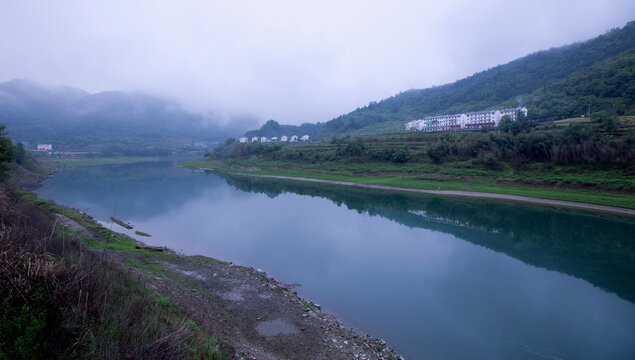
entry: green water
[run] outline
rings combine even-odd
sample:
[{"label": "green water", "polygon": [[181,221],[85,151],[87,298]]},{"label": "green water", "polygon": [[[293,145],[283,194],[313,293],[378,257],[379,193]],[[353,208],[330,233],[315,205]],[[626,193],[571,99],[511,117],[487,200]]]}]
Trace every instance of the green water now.
[{"label": "green water", "polygon": [[180,168],[171,162],[66,169],[39,188],[39,196],[78,208],[109,224],[112,214],[153,236],[149,238],[128,233],[151,245],[164,245],[189,254],[200,254],[262,269],[281,281],[300,284],[299,294],[321,304],[348,325],[384,339],[409,359],[634,359],[635,355],[635,222],[632,218],[502,202],[382,192],[343,187],[225,176]]}]

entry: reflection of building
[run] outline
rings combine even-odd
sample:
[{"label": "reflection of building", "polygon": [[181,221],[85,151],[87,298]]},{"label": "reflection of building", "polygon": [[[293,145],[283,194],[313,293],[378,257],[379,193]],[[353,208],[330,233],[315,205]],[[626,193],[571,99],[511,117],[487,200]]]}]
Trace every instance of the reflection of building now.
[{"label": "reflection of building", "polygon": [[483,127],[490,126],[494,127],[498,125],[502,117],[508,115],[512,121],[516,120],[519,111],[527,116],[527,108],[523,107],[498,110],[492,110],[459,114],[435,116],[411,121],[404,125],[406,130],[431,131],[459,130],[462,129],[479,129]]},{"label": "reflection of building", "polygon": [[37,149],[39,151],[50,151],[54,148],[52,148],[52,144],[37,144],[36,150]]}]

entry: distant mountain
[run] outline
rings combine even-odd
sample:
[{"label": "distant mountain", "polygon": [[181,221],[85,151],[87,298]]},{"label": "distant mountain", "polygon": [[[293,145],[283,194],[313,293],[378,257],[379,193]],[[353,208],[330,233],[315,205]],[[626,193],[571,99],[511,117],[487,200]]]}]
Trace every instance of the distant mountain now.
[{"label": "distant mountain", "polygon": [[[424,89],[409,90],[378,102],[372,102],[368,105],[324,123],[302,125],[313,138],[325,138],[347,134],[368,134],[401,130],[405,122],[427,116],[458,113],[508,107],[528,106],[530,118],[541,121],[583,114],[590,104],[592,112],[612,111],[612,104],[617,102],[619,114],[635,114],[633,99],[635,79],[632,75],[633,61],[632,51],[635,47],[635,22],[631,22],[620,29],[615,29],[591,40],[538,52],[499,66],[478,73],[450,84]],[[260,135],[260,130],[249,134]]]},{"label": "distant mountain", "polygon": [[260,137],[265,136],[269,138],[274,137],[274,136],[278,137],[285,135],[289,136],[294,135],[302,136],[308,134],[314,134],[321,126],[321,124],[312,124],[306,123],[299,126],[293,125],[281,125],[274,120],[268,120],[259,130],[252,130],[245,133],[245,136],[250,137],[256,136]]},{"label": "distant mountain", "polygon": [[[194,142],[215,142],[241,133],[240,124],[235,129],[218,125],[204,116],[186,111],[178,103],[138,92],[110,91],[92,94],[79,89],[63,86],[48,86],[27,80],[13,80],[0,84],[0,123],[6,123],[9,135],[16,141],[51,143],[59,149],[102,149],[106,147],[140,147],[190,144]],[[245,117],[233,119],[244,126],[255,123],[255,119]]]}]

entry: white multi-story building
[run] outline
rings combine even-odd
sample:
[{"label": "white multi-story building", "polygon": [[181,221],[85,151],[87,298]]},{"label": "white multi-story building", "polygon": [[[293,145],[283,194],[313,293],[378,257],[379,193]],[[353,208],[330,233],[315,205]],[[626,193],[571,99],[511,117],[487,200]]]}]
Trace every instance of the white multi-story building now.
[{"label": "white multi-story building", "polygon": [[444,115],[424,118],[411,121],[405,124],[406,130],[412,131],[416,130],[421,131],[441,131],[450,130],[473,129],[479,129],[483,127],[490,126],[494,127],[498,125],[503,116],[509,115],[513,122],[516,120],[518,111],[521,111],[526,117],[528,112],[526,107],[519,107],[500,110],[491,110],[462,114]]},{"label": "white multi-story building", "polygon": [[280,141],[282,142],[286,142],[288,141],[288,137],[283,135],[282,137],[281,135]]},{"label": "white multi-story building", "polygon": [[309,135],[305,135],[301,137],[300,140],[303,141],[308,141],[309,139]]},{"label": "white multi-story building", "polygon": [[53,147],[52,148],[52,144],[37,144],[36,150],[37,149],[39,151],[52,151]]},{"label": "white multi-story building", "polygon": [[251,138],[251,142],[254,143],[254,142],[258,142],[259,138],[256,136],[255,136]]},{"label": "white multi-story building", "polygon": [[240,143],[246,143],[248,140],[248,138],[243,136],[244,137],[240,137],[239,140]]},{"label": "white multi-story building", "polygon": [[268,142],[268,138],[263,136],[263,137],[260,138],[260,142],[264,143],[267,142]]},{"label": "white multi-story building", "polygon": [[288,142],[298,142],[298,137],[297,135],[293,135],[290,137],[290,141]]}]

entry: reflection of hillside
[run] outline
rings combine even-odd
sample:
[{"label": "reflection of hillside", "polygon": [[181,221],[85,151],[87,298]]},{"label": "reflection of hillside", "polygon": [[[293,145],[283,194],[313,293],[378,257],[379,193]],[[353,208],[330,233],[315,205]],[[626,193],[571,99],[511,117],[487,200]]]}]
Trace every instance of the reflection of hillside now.
[{"label": "reflection of hillside", "polygon": [[243,191],[262,193],[274,197],[284,192],[326,198],[339,205],[344,204],[350,209],[387,218],[410,227],[419,227],[443,232],[516,258],[526,263],[578,277],[609,291],[614,292],[628,301],[635,302],[635,223],[623,219],[557,209],[549,209],[536,206],[527,206],[511,203],[469,199],[441,198],[403,193],[370,191],[358,188],[220,175],[231,185]]},{"label": "reflection of hillside", "polygon": [[[205,190],[223,184],[221,180],[213,176],[193,176],[190,170],[173,166],[171,162],[148,162],[150,163],[89,167],[69,168],[47,181],[46,186],[38,191],[42,197],[47,198],[47,193],[63,194],[57,198],[65,198],[67,204],[81,204],[92,205],[91,213],[106,219],[114,213],[116,207],[119,214],[123,217],[129,216],[141,220],[165,213],[181,206],[187,202],[200,197]],[[134,171],[129,170],[134,167]]]}]

